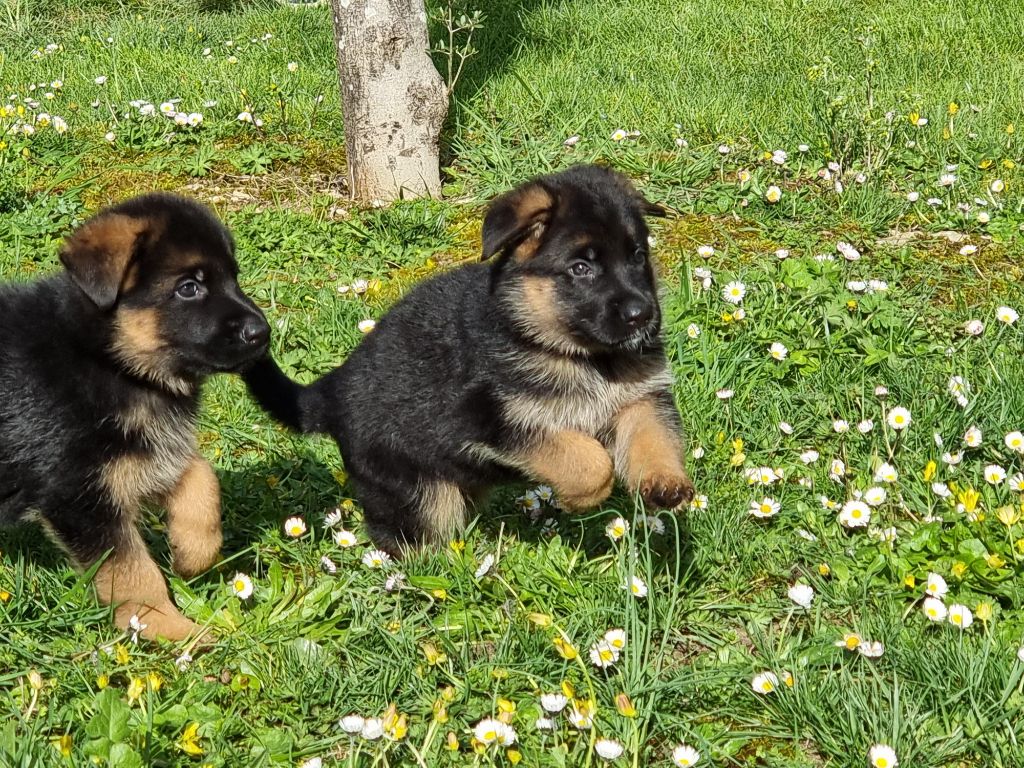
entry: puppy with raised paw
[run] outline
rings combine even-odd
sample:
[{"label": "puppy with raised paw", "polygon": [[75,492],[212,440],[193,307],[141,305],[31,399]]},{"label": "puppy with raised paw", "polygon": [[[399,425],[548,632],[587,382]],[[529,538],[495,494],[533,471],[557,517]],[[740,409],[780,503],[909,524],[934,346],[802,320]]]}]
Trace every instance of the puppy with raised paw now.
[{"label": "puppy with raised paw", "polygon": [[133,615],[145,626],[142,636],[176,640],[198,634],[200,628],[178,611],[137,527],[141,504],[149,499],[164,504],[174,570],[186,578],[205,571],[218,560],[221,542],[220,492],[216,474],[198,452],[195,431],[201,382],[212,373],[236,370],[265,354],[270,330],[262,314],[238,286],[233,240],[225,228],[204,206],[170,195],[152,193],[104,210],[71,234],[59,254],[66,271],[30,283],[0,285],[0,524],[36,518],[83,571],[100,562],[94,581],[101,601],[114,605],[117,626],[128,627]]},{"label": "puppy with raised paw", "polygon": [[660,313],[644,215],[664,215],[619,174],[598,166],[578,166],[530,181],[491,202],[483,224],[483,263],[458,268],[421,283],[387,313],[342,366],[307,387],[286,377],[269,356],[243,374],[253,395],[275,418],[295,430],[334,436],[376,544],[396,555],[407,547],[448,538],[464,524],[469,506],[495,484],[527,479],[551,484],[561,502],[573,511],[594,507],[610,495],[616,475],[649,505],[671,509],[693,498],[693,486],[684,468],[680,421],[672,393],[672,378],[660,338]]}]

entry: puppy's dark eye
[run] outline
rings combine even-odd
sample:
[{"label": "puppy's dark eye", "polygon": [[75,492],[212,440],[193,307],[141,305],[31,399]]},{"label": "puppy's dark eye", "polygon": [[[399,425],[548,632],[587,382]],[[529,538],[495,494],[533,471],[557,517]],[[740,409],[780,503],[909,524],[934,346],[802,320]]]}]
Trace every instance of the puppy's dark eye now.
[{"label": "puppy's dark eye", "polygon": [[204,295],[206,290],[199,282],[193,279],[186,279],[179,283],[174,291],[177,297],[184,299],[193,299],[198,298]]},{"label": "puppy's dark eye", "polygon": [[591,265],[584,261],[577,261],[572,264],[569,269],[570,274],[576,277],[583,277],[593,275],[593,269]]},{"label": "puppy's dark eye", "polygon": [[635,264],[641,264],[646,261],[647,256],[647,252],[643,247],[638,247],[633,252],[629,259],[630,263]]}]

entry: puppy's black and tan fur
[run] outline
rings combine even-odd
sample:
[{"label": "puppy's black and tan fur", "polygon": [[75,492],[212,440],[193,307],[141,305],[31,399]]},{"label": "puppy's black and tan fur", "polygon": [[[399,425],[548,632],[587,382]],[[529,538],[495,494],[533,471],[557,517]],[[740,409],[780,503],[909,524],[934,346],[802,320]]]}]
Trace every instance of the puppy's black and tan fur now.
[{"label": "puppy's black and tan fur", "polygon": [[336,440],[376,543],[395,554],[412,545],[449,536],[464,523],[468,505],[494,484],[525,478],[548,483],[571,510],[594,506],[610,495],[615,475],[649,504],[672,508],[691,498],[694,490],[683,466],[680,424],[671,389],[672,381],[660,338],[660,313],[644,215],[662,215],[620,175],[596,166],[580,166],[529,182],[492,202],[483,227],[483,264],[465,266],[422,283],[387,313],[342,366],[306,388],[291,382],[268,357],[245,374],[253,395],[277,418],[298,431],[330,433]]},{"label": "puppy's black and tan fur", "polygon": [[211,466],[199,456],[194,433],[200,384],[211,373],[236,370],[265,353],[269,329],[261,313],[239,289],[231,236],[211,213],[196,203],[168,195],[153,193],[105,210],[74,231],[59,253],[66,271],[28,284],[0,286],[0,523],[37,518],[83,570],[102,560],[94,580],[101,600],[115,605],[116,622],[123,627],[138,614],[147,637],[184,638],[198,629],[173,604],[162,576],[136,528],[141,502],[160,501],[167,509],[170,546],[175,571],[187,577],[208,569],[218,558],[221,539],[219,485]]}]

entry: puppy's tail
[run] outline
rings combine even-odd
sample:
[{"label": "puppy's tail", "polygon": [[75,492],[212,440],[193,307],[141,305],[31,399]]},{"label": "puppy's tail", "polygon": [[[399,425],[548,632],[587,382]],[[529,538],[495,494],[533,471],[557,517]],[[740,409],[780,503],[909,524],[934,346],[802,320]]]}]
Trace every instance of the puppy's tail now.
[{"label": "puppy's tail", "polygon": [[251,394],[265,411],[275,419],[291,429],[302,433],[315,434],[327,431],[326,423],[327,409],[322,393],[316,385],[305,386],[289,379],[269,354],[242,373]]}]

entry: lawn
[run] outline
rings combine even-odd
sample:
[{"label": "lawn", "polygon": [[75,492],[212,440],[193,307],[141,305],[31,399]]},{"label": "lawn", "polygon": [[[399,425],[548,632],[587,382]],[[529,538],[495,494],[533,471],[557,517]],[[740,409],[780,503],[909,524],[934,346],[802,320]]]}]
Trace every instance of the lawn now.
[{"label": "lawn", "polygon": [[[907,768],[1016,768],[1024,763],[1024,386],[1022,226],[1023,5],[969,0],[575,0],[481,2],[486,18],[456,92],[445,136],[446,199],[366,209],[348,201],[328,9],[243,2],[6,0],[0,7],[0,279],[18,281],[55,270],[58,241],[99,206],[151,188],[178,190],[211,203],[237,236],[243,284],[272,320],[274,354],[294,376],[308,381],[341,362],[360,339],[359,321],[377,317],[416,280],[478,255],[481,211],[489,197],[532,175],[586,160],[617,166],[672,214],[654,226],[668,343],[698,499],[689,511],[653,516],[620,490],[600,510],[570,517],[530,486],[502,489],[459,541],[418,557],[376,568],[333,442],[290,435],[261,414],[235,377],[212,379],[205,392],[199,443],[222,479],[226,538],[222,564],[191,582],[170,578],[177,604],[220,636],[210,651],[132,641],[94,601],[90,586],[32,526],[0,533],[0,765],[152,766],[410,766],[476,765],[599,766],[620,745],[616,766],[865,766],[887,744]],[[164,566],[169,560],[159,509],[150,513],[148,542]],[[625,630],[623,649],[599,646],[611,630]],[[252,579],[251,597],[235,594],[236,573]],[[306,532],[290,537],[283,523],[301,517]]]}]

